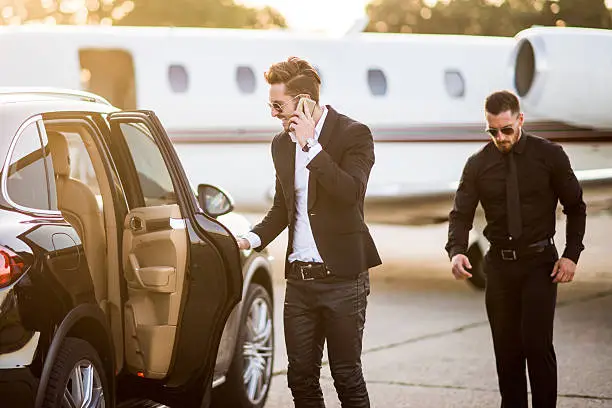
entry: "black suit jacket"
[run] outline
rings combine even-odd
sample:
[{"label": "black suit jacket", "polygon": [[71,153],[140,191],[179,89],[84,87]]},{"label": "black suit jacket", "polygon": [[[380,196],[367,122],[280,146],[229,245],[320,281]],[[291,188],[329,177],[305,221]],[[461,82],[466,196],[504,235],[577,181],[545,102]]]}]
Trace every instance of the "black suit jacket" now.
[{"label": "black suit jacket", "polygon": [[[372,135],[367,126],[339,113],[327,105],[328,112],[318,141],[324,149],[306,166],[310,172],[308,190],[308,214],[312,231],[319,253],[330,271],[335,275],[343,277],[353,277],[368,269],[382,263],[372,238],[364,221],[363,205],[369,175],[374,162],[374,147]],[[253,230],[261,239],[261,246],[254,250],[262,250],[288,226],[290,231],[285,266],[285,272],[288,267],[287,259],[292,250],[295,215],[295,145],[286,131],[276,135],[272,142],[272,155],[276,173],[275,194],[273,204],[266,216]]]}]

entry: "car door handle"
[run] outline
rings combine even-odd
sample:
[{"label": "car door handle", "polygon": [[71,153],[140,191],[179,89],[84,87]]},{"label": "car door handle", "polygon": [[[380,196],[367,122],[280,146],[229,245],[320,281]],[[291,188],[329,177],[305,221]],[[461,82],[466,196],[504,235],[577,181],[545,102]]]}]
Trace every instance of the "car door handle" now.
[{"label": "car door handle", "polygon": [[137,282],[132,281],[134,285],[133,287],[145,289],[156,292],[169,293],[173,293],[176,289],[176,269],[171,266],[160,266],[140,267],[139,263],[134,253],[129,253],[129,259],[136,281]]},{"label": "car door handle", "polygon": [[[140,287],[145,288],[145,285],[140,276],[140,266],[135,254],[134,253],[130,253],[128,257],[131,266],[133,271],[133,274],[137,282]],[[131,219],[130,222],[131,224]]]}]

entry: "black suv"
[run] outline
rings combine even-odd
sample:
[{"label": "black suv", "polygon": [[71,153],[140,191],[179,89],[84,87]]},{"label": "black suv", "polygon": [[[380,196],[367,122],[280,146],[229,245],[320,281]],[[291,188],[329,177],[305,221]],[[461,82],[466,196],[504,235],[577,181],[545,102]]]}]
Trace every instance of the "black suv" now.
[{"label": "black suv", "polygon": [[119,400],[142,396],[175,406],[207,406],[210,399],[219,399],[221,407],[262,407],[265,401],[271,380],[273,338],[271,267],[266,254],[238,250],[234,236],[250,229],[247,220],[232,212],[233,206],[229,195],[211,185],[200,185],[194,194],[170,141],[156,115],[149,111],[120,111],[96,95],[74,91],[21,89],[0,91],[0,156],[3,160],[0,200],[0,403],[1,407],[114,407]]}]

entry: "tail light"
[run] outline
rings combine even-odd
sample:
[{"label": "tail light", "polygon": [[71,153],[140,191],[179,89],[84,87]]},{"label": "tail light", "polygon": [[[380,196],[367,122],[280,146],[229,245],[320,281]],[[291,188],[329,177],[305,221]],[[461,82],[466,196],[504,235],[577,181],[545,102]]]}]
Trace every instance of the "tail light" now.
[{"label": "tail light", "polygon": [[23,273],[25,269],[23,259],[18,255],[9,249],[0,246],[0,288],[8,286],[17,280]]}]

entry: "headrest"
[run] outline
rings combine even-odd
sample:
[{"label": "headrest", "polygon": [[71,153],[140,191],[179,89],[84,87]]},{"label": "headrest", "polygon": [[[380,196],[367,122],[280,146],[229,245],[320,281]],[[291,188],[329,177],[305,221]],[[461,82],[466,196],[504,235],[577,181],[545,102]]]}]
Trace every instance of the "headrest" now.
[{"label": "headrest", "polygon": [[61,133],[54,131],[48,131],[47,134],[49,144],[48,144],[51,154],[53,163],[54,173],[58,176],[68,177],[70,174],[70,160],[68,144],[65,137]]}]

